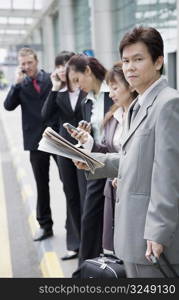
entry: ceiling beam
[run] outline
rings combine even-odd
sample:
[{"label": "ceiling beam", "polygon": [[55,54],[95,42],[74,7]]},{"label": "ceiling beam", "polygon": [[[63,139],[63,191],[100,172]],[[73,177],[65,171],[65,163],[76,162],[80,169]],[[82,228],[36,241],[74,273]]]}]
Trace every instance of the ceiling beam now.
[{"label": "ceiling beam", "polygon": [[30,10],[20,9],[0,9],[0,17],[11,17],[28,18],[39,18],[41,14],[41,10],[34,10],[28,9]]},{"label": "ceiling beam", "polygon": [[0,30],[4,29],[5,30],[28,30],[30,27],[30,25],[26,24],[1,24],[0,22]]}]

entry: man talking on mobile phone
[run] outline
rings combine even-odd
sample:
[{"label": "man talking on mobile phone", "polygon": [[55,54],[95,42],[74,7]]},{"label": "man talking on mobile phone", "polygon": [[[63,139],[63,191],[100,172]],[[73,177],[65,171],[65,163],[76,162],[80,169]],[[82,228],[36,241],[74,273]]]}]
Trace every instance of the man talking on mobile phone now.
[{"label": "man talking on mobile phone", "polygon": [[[36,183],[37,191],[37,205],[36,218],[40,226],[40,229],[35,236],[34,241],[40,241],[53,235],[53,229],[52,231],[53,222],[51,212],[50,204],[49,181],[49,176],[50,154],[37,150],[40,139],[44,130],[48,125],[54,128],[56,121],[56,117],[48,124],[44,123],[41,116],[41,110],[47,96],[52,86],[50,75],[44,71],[38,69],[38,60],[37,55],[33,49],[29,48],[21,48],[18,53],[18,59],[19,65],[17,68],[15,76],[15,84],[13,84],[4,102],[5,109],[11,111],[20,105],[22,114],[22,128],[23,134],[24,150],[28,150],[30,153],[30,161]],[[56,156],[52,155],[54,158],[56,161]]]}]

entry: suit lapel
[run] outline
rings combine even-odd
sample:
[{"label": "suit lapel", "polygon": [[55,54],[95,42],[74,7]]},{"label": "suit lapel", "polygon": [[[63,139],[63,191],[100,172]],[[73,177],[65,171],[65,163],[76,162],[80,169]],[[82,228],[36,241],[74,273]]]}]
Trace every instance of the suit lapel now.
[{"label": "suit lapel", "polygon": [[91,118],[92,108],[92,101],[91,100],[87,100],[87,102],[85,104],[85,120],[88,122],[90,122]]},{"label": "suit lapel", "polygon": [[142,106],[141,107],[133,122],[129,130],[129,126],[130,118],[131,111],[137,100],[133,101],[129,109],[125,126],[125,134],[121,144],[122,144],[123,147],[139,126],[144,119],[145,119],[148,114],[148,108],[153,105],[154,102],[156,98],[160,92],[164,88],[168,85],[166,80],[164,79],[156,86],[152,90],[147,96],[146,100]]},{"label": "suit lapel", "polygon": [[73,112],[72,106],[71,105],[70,96],[68,91],[65,92],[65,97],[63,98],[64,102],[64,104],[67,108],[70,113],[72,114]]},{"label": "suit lapel", "polygon": [[109,138],[109,144],[112,148],[113,143],[113,139],[114,135],[118,122],[115,118],[112,118],[110,123],[109,130],[107,134]]},{"label": "suit lapel", "polygon": [[75,112],[79,110],[80,108],[81,110],[81,101],[85,98],[86,94],[87,93],[84,93],[81,89],[80,91],[77,102],[75,109]]},{"label": "suit lapel", "polygon": [[23,84],[25,87],[25,92],[27,92],[29,96],[35,97],[35,98],[39,97],[43,98],[43,94],[44,94],[50,89],[52,85],[48,74],[42,71],[43,72],[42,77],[43,75],[42,79],[39,84],[40,84],[40,89],[41,89],[40,93],[37,92],[34,87],[31,79],[28,77],[25,79]]},{"label": "suit lapel", "polygon": [[32,81],[28,80],[26,80],[23,84],[24,88],[25,86],[24,92],[28,94],[28,96],[32,97],[34,97],[32,98],[37,97],[37,95],[41,95],[34,89],[33,83],[32,85]]},{"label": "suit lapel", "polygon": [[105,115],[107,111],[108,112],[110,107],[113,103],[111,98],[109,97],[109,93],[107,92],[105,92],[104,97],[104,113]]}]

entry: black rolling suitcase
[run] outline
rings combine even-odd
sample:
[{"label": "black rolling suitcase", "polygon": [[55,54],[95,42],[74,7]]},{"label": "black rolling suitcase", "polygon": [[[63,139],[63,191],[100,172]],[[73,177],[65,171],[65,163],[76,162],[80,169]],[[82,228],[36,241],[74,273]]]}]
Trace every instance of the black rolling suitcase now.
[{"label": "black rolling suitcase", "polygon": [[122,278],[126,278],[126,275],[124,267],[123,261],[117,258],[116,256],[107,254],[101,254],[100,256],[92,259],[88,259],[83,262],[80,267],[77,271],[73,273],[73,278]]}]

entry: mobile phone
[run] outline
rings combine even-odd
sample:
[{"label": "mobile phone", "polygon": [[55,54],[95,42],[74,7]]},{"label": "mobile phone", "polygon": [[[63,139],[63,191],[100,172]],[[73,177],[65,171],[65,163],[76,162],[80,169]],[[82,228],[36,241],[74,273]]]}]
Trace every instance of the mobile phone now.
[{"label": "mobile phone", "polygon": [[22,69],[21,72],[25,74],[26,74],[26,70]]},{"label": "mobile phone", "polygon": [[158,263],[158,258],[156,257],[152,254],[151,253],[150,258],[151,262],[155,265],[159,264]]},{"label": "mobile phone", "polygon": [[57,81],[61,81],[61,80],[58,74],[56,72],[55,77]]},{"label": "mobile phone", "polygon": [[75,127],[69,123],[65,123],[64,122],[63,127],[70,130],[75,130],[73,131],[79,132],[79,130]]}]

